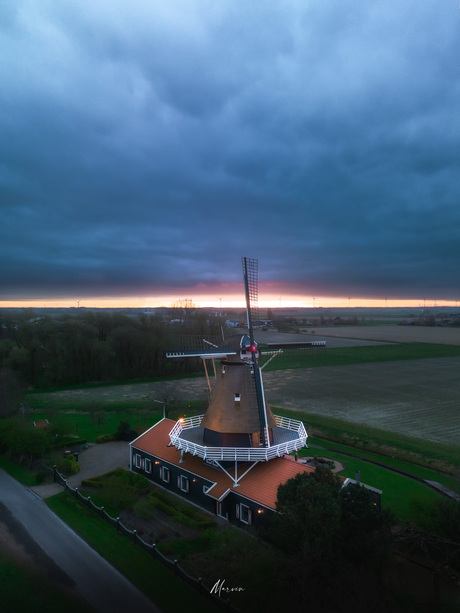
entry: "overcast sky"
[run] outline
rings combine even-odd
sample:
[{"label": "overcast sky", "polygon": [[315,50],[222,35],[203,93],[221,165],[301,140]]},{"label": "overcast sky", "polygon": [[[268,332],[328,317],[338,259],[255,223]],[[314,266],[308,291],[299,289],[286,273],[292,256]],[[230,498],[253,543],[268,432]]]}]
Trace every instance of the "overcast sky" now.
[{"label": "overcast sky", "polygon": [[261,289],[282,295],[420,299],[460,299],[460,14],[458,0],[249,0],[157,0],[1,0],[0,5],[0,300],[154,296],[162,293],[197,299],[200,293],[222,296],[228,291],[241,291],[241,255],[259,259]]}]

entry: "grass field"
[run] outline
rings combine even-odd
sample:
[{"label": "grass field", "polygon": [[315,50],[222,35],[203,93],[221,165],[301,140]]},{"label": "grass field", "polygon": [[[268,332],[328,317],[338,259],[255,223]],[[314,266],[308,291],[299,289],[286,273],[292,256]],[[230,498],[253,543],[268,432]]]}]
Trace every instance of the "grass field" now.
[{"label": "grass field", "polygon": [[95,549],[104,557],[166,613],[176,613],[183,610],[201,611],[205,613],[214,613],[219,610],[215,605],[179,578],[144,551],[121,534],[117,533],[111,525],[106,523],[68,494],[64,492],[47,499],[48,506],[67,523]]}]

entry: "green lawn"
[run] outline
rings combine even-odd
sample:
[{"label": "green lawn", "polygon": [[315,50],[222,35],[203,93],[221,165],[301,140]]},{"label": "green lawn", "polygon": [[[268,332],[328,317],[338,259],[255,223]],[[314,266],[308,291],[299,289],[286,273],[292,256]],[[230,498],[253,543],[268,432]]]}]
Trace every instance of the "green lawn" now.
[{"label": "green lawn", "polygon": [[[356,471],[360,471],[361,482],[376,488],[382,491],[382,508],[389,508],[396,517],[401,520],[408,520],[425,525],[428,510],[435,502],[441,500],[442,496],[421,482],[399,474],[361,459],[342,454],[338,451],[323,451],[313,447],[308,450],[302,450],[300,455],[315,455],[341,461],[345,466],[345,470],[340,472],[340,476],[356,479]],[[322,444],[326,446],[328,442],[316,438],[314,443]]]},{"label": "green lawn", "polygon": [[3,455],[0,455],[0,467],[18,481],[24,485],[31,486],[37,484],[35,473],[19,465],[15,462]]},{"label": "green lawn", "polygon": [[204,613],[214,613],[219,610],[213,603],[192,587],[177,577],[168,569],[139,547],[130,541],[93,512],[80,503],[66,491],[46,500],[50,508],[79,534],[97,551],[154,602],[167,613],[175,613],[182,610],[200,611]]},{"label": "green lawn", "polygon": [[36,412],[46,412],[54,414],[61,412],[79,412],[84,411],[89,413],[106,412],[116,412],[120,413],[136,411],[143,412],[147,412],[152,410],[152,400],[140,398],[134,399],[125,399],[121,397],[116,400],[112,399],[106,400],[102,397],[98,397],[94,400],[71,395],[67,396],[59,396],[52,392],[28,392],[25,397],[26,406]]},{"label": "green lawn", "polygon": [[[351,453],[366,459],[383,464],[388,467],[403,471],[420,478],[438,482],[456,492],[460,493],[460,480],[453,477],[426,467],[403,460],[360,449],[354,449],[338,443],[314,437],[309,437],[308,442],[310,449],[310,455],[325,455],[329,456],[331,449],[337,452]],[[327,448],[324,452],[316,448],[316,445]]]},{"label": "green lawn", "polygon": [[[132,429],[150,427],[163,416],[159,413],[154,411],[147,413],[133,410],[121,412],[109,411],[103,413],[99,419],[95,419],[91,414],[82,412],[72,413],[63,412],[53,413],[52,420],[55,425],[62,427],[65,432],[78,437],[92,443],[96,442],[97,438],[103,435],[114,434],[117,430],[120,421],[127,421]],[[49,413],[42,412],[29,417],[29,419],[34,420],[49,418]]]}]

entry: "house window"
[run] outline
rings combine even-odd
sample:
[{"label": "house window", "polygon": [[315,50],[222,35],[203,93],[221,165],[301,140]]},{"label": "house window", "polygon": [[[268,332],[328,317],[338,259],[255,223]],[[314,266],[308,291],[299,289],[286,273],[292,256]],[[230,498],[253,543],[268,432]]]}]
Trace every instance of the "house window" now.
[{"label": "house window", "polygon": [[236,505],[236,517],[242,522],[246,524],[251,525],[252,523],[252,512],[250,508],[246,505],[240,503]]},{"label": "house window", "polygon": [[146,458],[145,461],[145,472],[149,474],[152,472],[152,464],[150,459]]},{"label": "house window", "polygon": [[178,476],[178,482],[177,484],[179,489],[180,489],[184,492],[189,492],[189,479],[183,475],[179,475],[181,476]]},{"label": "house window", "polygon": [[163,466],[160,469],[160,476],[162,480],[163,481],[167,483],[171,482],[170,481],[170,472],[168,468]]},{"label": "house window", "polygon": [[140,455],[138,454],[136,454],[135,457],[135,467],[137,468],[141,468],[142,464],[142,459]]}]

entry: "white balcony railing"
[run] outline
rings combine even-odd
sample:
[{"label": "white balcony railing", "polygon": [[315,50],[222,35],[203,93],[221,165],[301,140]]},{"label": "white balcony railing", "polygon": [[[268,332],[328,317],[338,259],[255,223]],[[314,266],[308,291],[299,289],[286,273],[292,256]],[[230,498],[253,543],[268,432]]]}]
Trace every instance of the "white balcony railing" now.
[{"label": "white balcony railing", "polygon": [[304,425],[301,421],[278,416],[274,416],[277,427],[293,431],[297,433],[296,437],[288,441],[268,447],[255,448],[247,447],[213,447],[201,445],[187,440],[181,437],[181,433],[186,429],[198,427],[201,423],[203,415],[193,417],[180,420],[174,426],[169,435],[171,443],[178,449],[198,456],[204,459],[226,461],[267,461],[298,450],[306,445],[307,435]]}]

